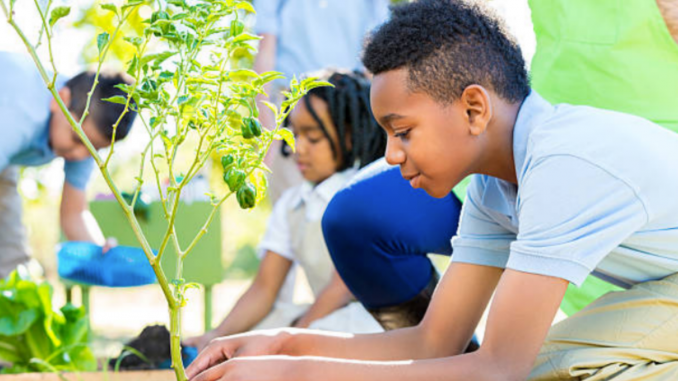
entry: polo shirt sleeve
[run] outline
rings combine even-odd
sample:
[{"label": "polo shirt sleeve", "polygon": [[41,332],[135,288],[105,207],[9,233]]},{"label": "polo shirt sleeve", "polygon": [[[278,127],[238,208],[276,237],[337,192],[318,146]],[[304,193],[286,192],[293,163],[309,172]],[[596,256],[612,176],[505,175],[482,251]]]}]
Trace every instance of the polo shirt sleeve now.
[{"label": "polo shirt sleeve", "polygon": [[95,165],[94,158],[88,158],[80,161],[65,161],[64,165],[65,181],[77,189],[84,191],[88,183]]},{"label": "polo shirt sleeve", "polygon": [[466,200],[463,204],[457,235],[451,241],[453,249],[451,261],[456,262],[504,268],[509,258],[510,245],[516,238],[515,234],[497,222],[486,208],[482,206],[481,202],[483,198],[484,182],[488,180],[482,176],[474,176],[467,190]]},{"label": "polo shirt sleeve", "polygon": [[258,254],[260,258],[263,258],[267,251],[272,251],[294,262],[294,254],[292,246],[291,232],[288,217],[288,211],[291,207],[291,202],[293,201],[297,187],[295,187],[286,191],[275,204],[272,212],[269,218],[266,230],[258,248]]},{"label": "polo shirt sleeve", "polygon": [[579,287],[602,259],[649,220],[645,207],[638,195],[638,191],[628,183],[589,161],[568,155],[556,155],[538,160],[520,185],[518,211],[520,217],[518,238],[511,246],[511,253],[507,268],[525,272],[563,278]]},{"label": "polo shirt sleeve", "polygon": [[280,9],[284,0],[254,0],[253,4],[256,10],[256,18],[254,30],[257,34],[268,34],[277,35],[279,34],[280,20]]}]

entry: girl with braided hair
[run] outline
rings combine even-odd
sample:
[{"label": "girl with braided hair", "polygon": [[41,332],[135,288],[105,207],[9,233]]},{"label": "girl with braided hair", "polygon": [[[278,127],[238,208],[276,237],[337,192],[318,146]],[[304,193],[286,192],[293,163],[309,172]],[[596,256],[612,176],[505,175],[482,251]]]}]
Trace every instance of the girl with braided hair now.
[{"label": "girl with braided hair", "polygon": [[[200,336],[187,339],[184,344],[202,349],[214,338],[257,329],[293,326],[357,333],[377,332],[382,330],[380,326],[360,304],[353,301],[353,297],[335,270],[325,244],[321,228],[321,218],[328,203],[335,193],[351,179],[358,169],[383,156],[385,148],[385,135],[372,116],[369,102],[370,82],[361,73],[327,70],[314,76],[331,83],[333,87],[315,88],[308,93],[288,117],[288,125],[296,136],[296,151],[292,154],[305,181],[302,185],[287,190],[275,205],[264,237],[260,245],[261,263],[253,283],[218,327]],[[278,298],[288,274],[296,263],[304,270],[315,299],[312,305],[296,305]]]}]

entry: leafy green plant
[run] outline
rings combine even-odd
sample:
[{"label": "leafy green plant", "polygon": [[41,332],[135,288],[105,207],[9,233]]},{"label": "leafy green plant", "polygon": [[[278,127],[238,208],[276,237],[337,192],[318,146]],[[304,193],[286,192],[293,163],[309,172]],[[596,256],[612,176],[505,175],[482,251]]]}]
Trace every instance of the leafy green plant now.
[{"label": "leafy green plant", "polygon": [[12,367],[4,369],[0,373],[13,373],[68,370],[69,371],[88,371],[95,370],[97,365],[96,360],[87,344],[89,331],[84,309],[67,304],[57,310],[53,308],[52,299],[53,290],[51,285],[46,282],[37,283],[15,270],[10,276],[0,282],[0,359],[12,363]]},{"label": "leafy green plant", "polygon": [[[120,85],[126,96],[113,96],[106,101],[124,105],[124,111],[114,126],[113,141],[105,158],[98,154],[82,130],[82,122],[87,117],[92,91],[89,95],[85,112],[78,121],[70,114],[54,86],[57,72],[52,54],[51,43],[55,23],[71,11],[68,7],[52,7],[49,0],[45,9],[36,6],[42,20],[42,29],[37,42],[32,45],[13,18],[15,0],[0,0],[0,5],[9,23],[21,38],[32,57],[46,84],[76,133],[87,147],[125,214],[156,275],[169,307],[172,361],[178,381],[187,379],[182,365],[180,343],[181,309],[186,304],[185,291],[198,285],[185,282],[182,276],[182,262],[206,232],[218,209],[230,195],[235,194],[241,207],[252,208],[263,198],[266,188],[266,167],[262,160],[274,140],[284,140],[294,148],[293,132],[282,127],[283,122],[300,99],[313,87],[329,85],[311,78],[300,81],[293,79],[280,107],[266,103],[275,116],[275,126],[261,126],[257,120],[259,112],[255,96],[264,93],[264,84],[282,77],[278,72],[257,73],[248,69],[232,68],[229,63],[233,55],[244,50],[255,51],[252,43],[260,38],[247,31],[241,19],[244,14],[255,12],[250,2],[242,0],[171,0],[148,3],[143,0],[127,0],[123,3],[100,4],[101,8],[114,16],[116,26],[112,33],[102,32],[97,37],[99,60],[94,87],[112,42],[120,37],[134,48],[134,53],[127,65],[127,73],[136,80],[134,86]],[[198,174],[215,152],[227,158],[222,161],[225,182],[228,186],[221,195],[209,194],[214,207],[198,234],[189,242],[179,242],[174,226],[178,215],[180,196],[185,186]],[[115,152],[115,131],[124,114],[136,110],[150,141],[141,154],[143,159],[136,177],[136,188],[130,200],[121,195],[107,168]],[[167,225],[163,240],[155,256],[133,213],[144,181],[146,170],[150,172],[159,192]],[[145,23],[143,34],[124,35],[123,26],[142,4],[153,7],[152,15]],[[177,272],[169,279],[159,264],[168,245],[172,245],[177,253]],[[44,36],[47,43],[53,74],[49,75],[35,51]],[[170,180],[167,188],[162,186],[162,179]]]}]

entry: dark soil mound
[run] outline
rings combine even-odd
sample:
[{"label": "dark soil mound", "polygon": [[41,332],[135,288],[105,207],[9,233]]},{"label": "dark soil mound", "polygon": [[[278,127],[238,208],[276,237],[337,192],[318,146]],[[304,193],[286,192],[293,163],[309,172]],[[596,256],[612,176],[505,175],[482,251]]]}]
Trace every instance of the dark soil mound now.
[{"label": "dark soil mound", "polygon": [[[170,359],[170,334],[166,327],[162,325],[155,325],[144,328],[140,335],[126,344],[126,347],[130,347],[134,349],[145,356],[145,360],[125,349],[120,353],[120,370],[140,370],[159,369],[161,364]],[[118,357],[109,361],[109,366],[113,369],[118,361]]]}]

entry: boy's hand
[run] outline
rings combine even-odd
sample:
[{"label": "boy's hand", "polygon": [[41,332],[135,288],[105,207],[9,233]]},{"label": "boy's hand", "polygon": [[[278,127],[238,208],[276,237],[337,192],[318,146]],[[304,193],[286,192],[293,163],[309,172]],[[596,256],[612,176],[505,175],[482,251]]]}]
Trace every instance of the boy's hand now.
[{"label": "boy's hand", "polygon": [[251,381],[279,381],[292,379],[296,380],[300,379],[291,374],[303,374],[299,358],[287,356],[259,356],[255,357],[243,357],[230,360],[214,366],[194,376],[188,375],[190,381],[213,381],[217,380],[224,381],[246,380]]},{"label": "boy's hand", "polygon": [[186,370],[186,374],[189,380],[210,368],[215,367],[227,360],[237,357],[273,355],[279,354],[281,348],[284,342],[289,335],[289,331],[285,330],[266,330],[213,339],[205,349],[201,351],[197,357]]}]

